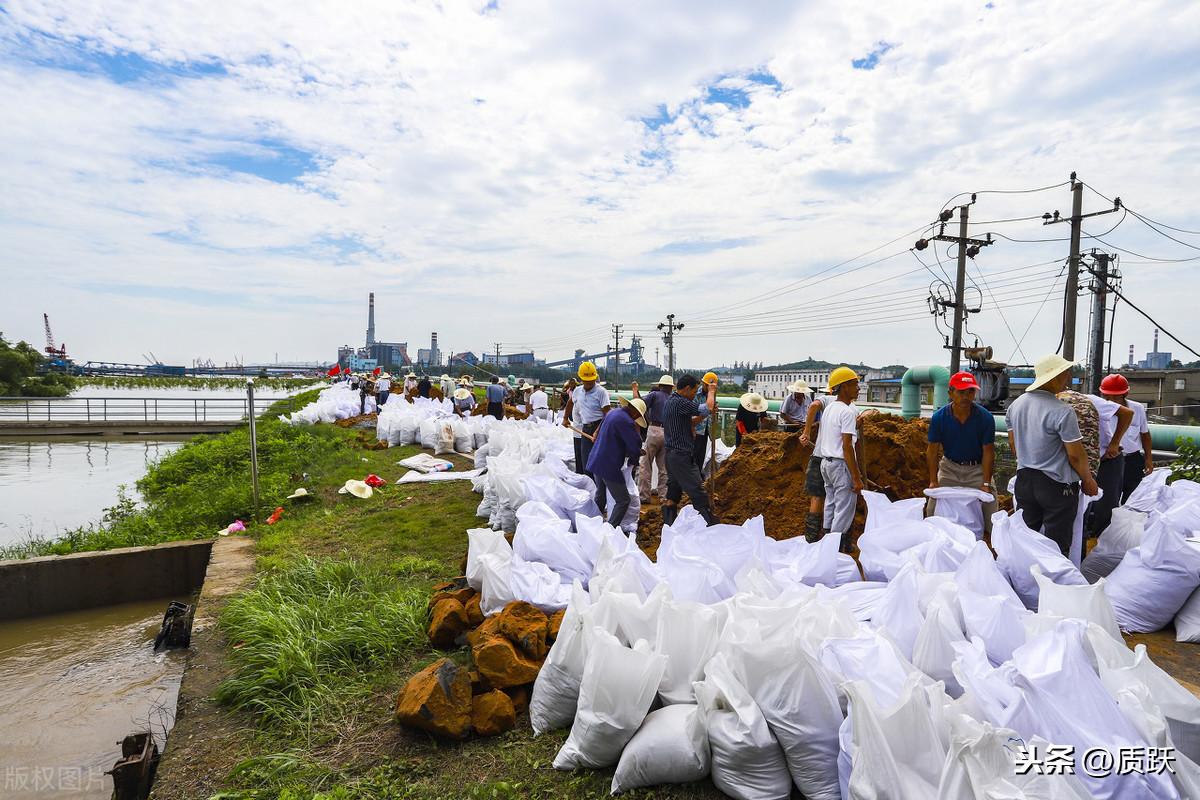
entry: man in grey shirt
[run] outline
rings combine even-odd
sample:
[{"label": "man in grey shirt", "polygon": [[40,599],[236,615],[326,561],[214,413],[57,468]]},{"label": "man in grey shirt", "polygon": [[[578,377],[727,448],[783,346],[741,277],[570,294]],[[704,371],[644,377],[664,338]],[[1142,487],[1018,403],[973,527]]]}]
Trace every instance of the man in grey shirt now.
[{"label": "man in grey shirt", "polygon": [[1076,415],[1070,406],[1055,396],[1070,384],[1072,363],[1055,354],[1039,359],[1035,367],[1035,381],[1009,407],[1006,414],[1009,441],[1018,466],[1014,498],[1028,527],[1042,532],[1058,545],[1064,556],[1069,553],[1080,488],[1088,497],[1097,495],[1097,486],[1090,469]]},{"label": "man in grey shirt", "polygon": [[784,430],[797,431],[805,424],[808,409],[811,404],[811,389],[805,381],[797,380],[788,387],[790,394],[782,401],[779,412],[779,417]]}]

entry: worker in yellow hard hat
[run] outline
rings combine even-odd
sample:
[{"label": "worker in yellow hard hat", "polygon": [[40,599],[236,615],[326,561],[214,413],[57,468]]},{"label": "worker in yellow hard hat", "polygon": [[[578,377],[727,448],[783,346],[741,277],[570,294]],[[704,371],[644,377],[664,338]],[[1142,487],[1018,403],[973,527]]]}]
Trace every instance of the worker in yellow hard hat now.
[{"label": "worker in yellow hard hat", "polygon": [[587,474],[586,465],[596,433],[604,417],[612,408],[607,390],[598,383],[599,375],[594,363],[585,360],[580,366],[577,372],[581,385],[574,389],[568,397],[567,405],[564,411],[563,425],[575,431],[575,468],[577,473]]},{"label": "worker in yellow hard hat", "polygon": [[[841,551],[850,552],[848,536],[853,519],[858,495],[864,487],[857,451],[859,409],[854,403],[860,393],[859,376],[849,367],[841,366],[831,372],[828,383],[833,399],[823,407],[821,420],[813,455],[821,459],[820,467],[825,497],[823,508],[823,523],[816,539],[832,532],[841,536]],[[806,538],[812,539],[816,518],[810,513],[806,525]]]},{"label": "worker in yellow hard hat", "polygon": [[[698,469],[704,474],[706,461],[710,453],[710,426],[713,420],[713,415],[705,403],[701,402],[698,407],[699,417],[694,426],[693,459]],[[704,374],[700,380],[700,386],[697,392],[698,396],[702,397],[706,396],[711,386],[714,396],[719,379],[715,372],[709,371]]]}]

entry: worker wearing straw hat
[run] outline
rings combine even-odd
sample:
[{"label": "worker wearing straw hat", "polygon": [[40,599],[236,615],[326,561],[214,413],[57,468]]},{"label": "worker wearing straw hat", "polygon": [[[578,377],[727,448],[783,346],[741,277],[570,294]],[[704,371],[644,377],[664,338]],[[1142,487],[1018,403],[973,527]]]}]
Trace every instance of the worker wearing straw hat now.
[{"label": "worker wearing straw hat", "polygon": [[477,404],[473,394],[470,389],[464,387],[460,387],[453,392],[453,406],[455,414],[461,417],[469,415],[473,411]]},{"label": "worker wearing straw hat", "polygon": [[417,379],[415,374],[410,370],[405,376],[403,384],[403,391],[406,396],[410,396],[417,386]]},{"label": "worker wearing straw hat", "polygon": [[377,405],[380,409],[386,403],[390,394],[391,382],[391,374],[383,371],[380,375],[375,384],[376,398]]},{"label": "worker wearing straw hat", "polygon": [[812,402],[811,397],[811,389],[805,380],[795,380],[788,388],[789,393],[780,405],[779,416],[784,430],[795,431],[805,424],[807,412]]},{"label": "worker wearing straw hat", "polygon": [[743,435],[759,431],[761,422],[767,417],[768,401],[760,394],[751,392],[743,394],[739,400],[739,406],[736,412],[735,419],[736,427],[735,444],[740,446]]},{"label": "worker wearing straw hat", "polygon": [[440,387],[444,398],[451,398],[455,388],[454,380],[448,374],[444,373],[440,377]]},{"label": "worker wearing straw hat", "polygon": [[638,381],[632,382],[631,389],[634,397],[642,399],[646,406],[646,438],[638,472],[638,486],[641,503],[648,504],[651,494],[652,473],[657,470],[657,477],[655,493],[662,499],[666,495],[668,480],[662,421],[662,411],[676,383],[671,375],[665,374],[659,378],[655,387],[644,396],[640,394]]},{"label": "worker wearing straw hat", "polygon": [[1018,466],[1014,496],[1025,523],[1030,529],[1039,530],[1056,544],[1065,557],[1070,550],[1079,492],[1095,497],[1098,488],[1089,466],[1077,417],[1071,407],[1055,395],[1069,387],[1073,363],[1057,355],[1047,355],[1035,363],[1035,380],[1007,409],[1008,438]]},{"label": "worker wearing straw hat", "polygon": [[612,494],[614,502],[608,517],[609,524],[619,529],[630,506],[631,498],[623,470],[624,465],[635,466],[642,451],[642,442],[638,427],[646,427],[646,403],[638,397],[631,400],[620,399],[621,409],[616,413],[607,414],[603,419],[596,435],[595,443],[590,450],[586,466],[598,486],[594,500],[603,515],[607,509],[607,494]]}]

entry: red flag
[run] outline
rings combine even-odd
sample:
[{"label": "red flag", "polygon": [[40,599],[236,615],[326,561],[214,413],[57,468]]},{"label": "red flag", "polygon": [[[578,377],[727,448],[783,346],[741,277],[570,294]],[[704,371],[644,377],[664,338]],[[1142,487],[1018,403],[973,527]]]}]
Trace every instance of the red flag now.
[{"label": "red flag", "polygon": [[381,372],[381,368],[379,367],[375,367],[372,374],[378,376]]},{"label": "red flag", "polygon": [[349,374],[351,369],[347,366],[342,368],[343,375],[344,374]]},{"label": "red flag", "polygon": [[340,366],[335,365],[327,372],[327,376],[337,376],[340,372]]}]

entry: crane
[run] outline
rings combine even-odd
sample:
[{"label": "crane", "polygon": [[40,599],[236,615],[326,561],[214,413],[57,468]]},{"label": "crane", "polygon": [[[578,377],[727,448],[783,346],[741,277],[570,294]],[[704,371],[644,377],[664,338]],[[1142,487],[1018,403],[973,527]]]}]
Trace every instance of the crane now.
[{"label": "crane", "polygon": [[51,328],[48,314],[44,312],[43,317],[46,342],[45,353],[52,358],[65,360],[68,357],[64,343],[56,348]]}]

